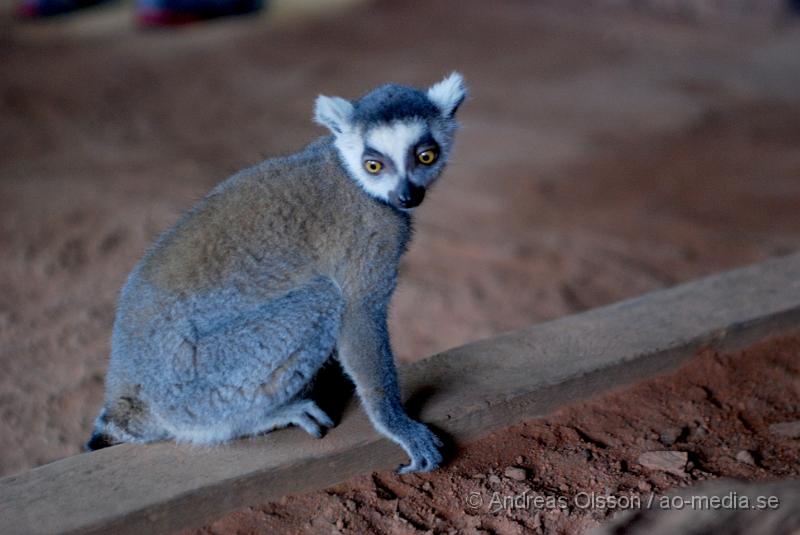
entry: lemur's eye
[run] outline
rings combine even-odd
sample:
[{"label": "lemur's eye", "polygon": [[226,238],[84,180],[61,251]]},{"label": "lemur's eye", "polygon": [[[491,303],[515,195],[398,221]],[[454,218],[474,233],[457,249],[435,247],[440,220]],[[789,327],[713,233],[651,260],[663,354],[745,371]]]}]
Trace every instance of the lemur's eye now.
[{"label": "lemur's eye", "polygon": [[383,168],[383,164],[376,160],[366,160],[364,163],[364,169],[371,174],[375,175],[379,173]]},{"label": "lemur's eye", "polygon": [[421,164],[426,165],[430,165],[434,163],[439,155],[435,149],[427,149],[417,154],[417,159]]}]

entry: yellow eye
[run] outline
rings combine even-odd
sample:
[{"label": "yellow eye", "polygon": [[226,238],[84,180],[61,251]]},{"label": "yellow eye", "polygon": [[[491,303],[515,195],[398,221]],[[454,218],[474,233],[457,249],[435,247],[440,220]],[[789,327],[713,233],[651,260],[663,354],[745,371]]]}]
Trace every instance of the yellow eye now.
[{"label": "yellow eye", "polygon": [[429,165],[433,164],[436,160],[438,156],[437,151],[433,149],[428,149],[417,154],[417,158],[420,163],[424,165]]},{"label": "yellow eye", "polygon": [[377,174],[383,169],[383,165],[381,162],[374,160],[366,160],[364,163],[364,169],[371,174]]}]

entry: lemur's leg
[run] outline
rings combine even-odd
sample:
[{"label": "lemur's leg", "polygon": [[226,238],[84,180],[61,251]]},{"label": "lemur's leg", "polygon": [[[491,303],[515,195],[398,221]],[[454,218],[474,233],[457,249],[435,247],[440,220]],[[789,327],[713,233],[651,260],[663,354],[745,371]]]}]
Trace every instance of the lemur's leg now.
[{"label": "lemur's leg", "polygon": [[[177,332],[169,349],[164,349],[163,366],[157,377],[142,387],[141,406],[149,422],[156,422],[159,427],[141,438],[145,441],[168,438],[200,444],[216,443],[297,422],[314,435],[320,434],[319,425],[327,426],[331,420],[312,403],[302,403],[301,396],[334,350],[340,327],[343,303],[338,287],[330,279],[318,278],[245,314],[230,318],[217,329],[194,336]],[[130,441],[130,437],[120,433],[105,433],[118,441]]]},{"label": "lemur's leg", "polygon": [[401,400],[396,370],[390,345],[386,320],[386,306],[371,306],[359,305],[345,310],[338,348],[339,358],[345,370],[355,383],[357,392],[370,419],[377,430],[400,445],[407,453],[411,460],[410,464],[400,467],[399,472],[430,471],[438,467],[442,459],[439,449],[443,443],[423,424],[410,418],[406,413]]}]

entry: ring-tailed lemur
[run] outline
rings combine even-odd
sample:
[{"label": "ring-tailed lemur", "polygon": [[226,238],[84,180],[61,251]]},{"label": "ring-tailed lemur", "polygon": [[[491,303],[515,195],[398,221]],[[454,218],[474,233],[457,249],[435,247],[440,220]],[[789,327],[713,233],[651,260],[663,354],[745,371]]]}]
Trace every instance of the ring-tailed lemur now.
[{"label": "ring-tailed lemur", "polygon": [[425,425],[410,418],[403,409],[387,326],[387,307],[395,287],[399,260],[410,237],[410,210],[418,205],[447,162],[456,129],[454,114],[466,95],[461,75],[455,73],[426,90],[387,84],[354,101],[320,95],[316,101],[315,120],[332,131],[292,156],[268,160],[225,180],[162,235],[132,271],[119,297],[106,385],[106,398],[87,448],[93,449],[120,442],[148,442],[171,439],[199,444],[216,443],[293,424],[318,437],[333,421],[306,395],[310,383],[324,362],[334,354],[354,383],[365,410],[377,430],[400,445],[412,459],[400,472],[433,470],[441,463],[440,441]]}]

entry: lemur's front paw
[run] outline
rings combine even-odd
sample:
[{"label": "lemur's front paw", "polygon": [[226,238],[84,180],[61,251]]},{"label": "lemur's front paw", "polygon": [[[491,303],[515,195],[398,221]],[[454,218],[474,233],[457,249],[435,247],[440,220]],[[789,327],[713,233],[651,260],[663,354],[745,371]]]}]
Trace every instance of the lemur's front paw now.
[{"label": "lemur's front paw", "polygon": [[414,472],[428,472],[437,468],[440,464],[442,460],[442,455],[439,450],[443,445],[441,440],[425,425],[417,421],[410,420],[409,427],[403,434],[404,435],[399,441],[401,445],[411,459],[411,463],[398,467],[398,473],[403,474]]}]

